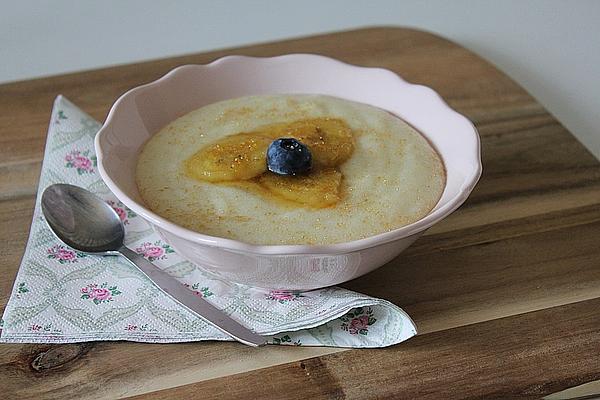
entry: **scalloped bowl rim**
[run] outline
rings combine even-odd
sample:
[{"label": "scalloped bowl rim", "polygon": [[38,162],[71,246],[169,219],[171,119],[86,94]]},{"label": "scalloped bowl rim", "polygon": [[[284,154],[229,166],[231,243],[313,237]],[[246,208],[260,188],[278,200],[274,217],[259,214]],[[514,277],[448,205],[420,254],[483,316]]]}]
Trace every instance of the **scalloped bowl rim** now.
[{"label": "scalloped bowl rim", "polygon": [[[357,66],[328,57],[314,54],[298,53],[272,57],[257,57],[234,55],[222,57],[208,64],[189,64],[176,67],[158,79],[131,89],[120,96],[111,108],[105,122],[95,137],[95,146],[99,171],[102,178],[108,187],[122,203],[151,223],[180,237],[202,245],[217,247],[233,251],[266,255],[335,254],[352,252],[373,247],[414,235],[427,229],[447,216],[459,207],[467,198],[479,180],[482,170],[480,143],[478,132],[472,122],[451,108],[437,92],[427,86],[409,83],[392,71],[382,68]],[[104,157],[101,138],[111,125],[122,103],[128,98],[151,87],[157,87],[168,84],[178,73],[186,69],[218,68],[221,64],[229,62],[269,62],[306,57],[313,58],[336,65],[337,67],[357,69],[378,74],[393,75],[399,85],[424,92],[429,96],[435,98],[438,107],[469,123],[472,133],[472,140],[470,153],[474,162],[471,174],[466,177],[457,194],[441,206],[414,223],[386,232],[356,240],[325,245],[256,245],[237,240],[203,234],[180,226],[158,215],[133,199],[123,192],[106,171],[102,162]]]}]

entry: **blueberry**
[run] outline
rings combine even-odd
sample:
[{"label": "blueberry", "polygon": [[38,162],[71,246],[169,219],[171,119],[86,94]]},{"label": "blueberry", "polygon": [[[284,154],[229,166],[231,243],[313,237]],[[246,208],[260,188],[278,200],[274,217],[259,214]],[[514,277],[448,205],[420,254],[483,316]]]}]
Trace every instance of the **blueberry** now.
[{"label": "blueberry", "polygon": [[311,168],[312,160],[312,156],[309,149],[304,144],[297,140],[292,138],[281,138],[272,142],[269,146],[267,152],[267,167],[272,172],[281,175],[298,175],[308,172]]}]

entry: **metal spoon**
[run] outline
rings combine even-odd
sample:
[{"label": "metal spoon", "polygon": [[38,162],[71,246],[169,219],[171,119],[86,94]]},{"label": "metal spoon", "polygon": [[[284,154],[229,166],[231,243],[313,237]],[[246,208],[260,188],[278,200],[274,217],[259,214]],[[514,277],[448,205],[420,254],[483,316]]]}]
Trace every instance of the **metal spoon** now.
[{"label": "metal spoon", "polygon": [[41,201],[42,211],[50,228],[58,238],[71,247],[82,252],[98,255],[122,255],[142,272],[159,288],[198,316],[238,341],[251,346],[261,346],[266,344],[266,339],[243,326],[231,318],[202,298],[195,295],[176,280],[141,256],[123,245],[125,231],[117,213],[104,201],[87,190],[69,184],[54,184],[45,189]]}]

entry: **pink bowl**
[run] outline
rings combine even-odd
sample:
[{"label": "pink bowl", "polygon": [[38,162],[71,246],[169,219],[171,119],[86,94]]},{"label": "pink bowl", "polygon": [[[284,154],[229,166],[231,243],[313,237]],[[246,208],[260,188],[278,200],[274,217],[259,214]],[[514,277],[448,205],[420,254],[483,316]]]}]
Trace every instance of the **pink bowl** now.
[{"label": "pink bowl", "polygon": [[[451,213],[465,201],[480,177],[481,169],[479,136],[473,124],[463,116],[454,111],[431,88],[408,83],[389,70],[354,66],[323,56],[304,54],[292,54],[270,58],[257,58],[241,56],[228,56],[206,65],[186,65],[176,68],[158,80],[129,90],[116,101],[95,140],[100,174],[112,192],[126,205],[143,218],[182,256],[205,270],[229,280],[255,286],[279,290],[308,290],[338,284],[368,273],[396,257],[430,227]],[[359,240],[331,245],[254,245],[234,240],[206,235],[186,229],[163,218],[145,207],[135,183],[135,169],[138,152],[147,139],[171,121],[199,107],[222,100],[243,96],[276,93],[308,93],[329,95],[369,104],[387,110],[405,120],[426,136],[443,158],[447,172],[446,187],[436,207],[425,217],[414,223],[395,230]]]}]

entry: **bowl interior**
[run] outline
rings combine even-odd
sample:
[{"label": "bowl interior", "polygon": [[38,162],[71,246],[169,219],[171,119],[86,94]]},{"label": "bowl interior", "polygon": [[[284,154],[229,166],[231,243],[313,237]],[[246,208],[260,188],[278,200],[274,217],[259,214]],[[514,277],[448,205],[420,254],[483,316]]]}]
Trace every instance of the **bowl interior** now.
[{"label": "bowl interior", "polygon": [[147,139],[171,121],[197,108],[214,102],[242,96],[265,94],[324,94],[369,104],[386,110],[402,118],[421,132],[439,152],[446,166],[447,182],[442,197],[428,217],[456,208],[470,192],[480,174],[479,141],[475,128],[466,118],[450,109],[434,91],[424,86],[409,84],[390,71],[384,69],[356,67],[326,57],[311,55],[290,55],[272,58],[256,58],[236,56],[225,57],[208,65],[188,65],[177,68],[157,81],[131,90],[121,97],[114,105],[96,140],[96,146],[101,172],[108,185],[125,204],[136,211],[143,210],[144,216],[156,223],[162,219],[144,207],[135,182],[135,170],[138,152]]}]

